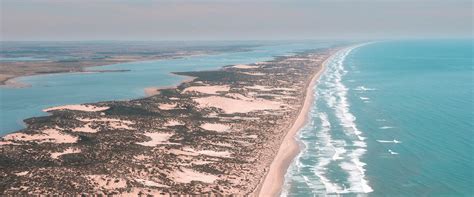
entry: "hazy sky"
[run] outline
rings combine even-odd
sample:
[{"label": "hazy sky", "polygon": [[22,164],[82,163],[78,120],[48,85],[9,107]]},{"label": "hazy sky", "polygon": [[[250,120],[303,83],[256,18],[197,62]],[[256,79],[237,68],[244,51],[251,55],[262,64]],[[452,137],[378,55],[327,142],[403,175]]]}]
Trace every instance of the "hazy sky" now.
[{"label": "hazy sky", "polygon": [[216,40],[275,39],[359,38],[424,37],[471,37],[473,32],[473,0],[286,0],[128,0],[0,0],[1,4],[1,40]]}]

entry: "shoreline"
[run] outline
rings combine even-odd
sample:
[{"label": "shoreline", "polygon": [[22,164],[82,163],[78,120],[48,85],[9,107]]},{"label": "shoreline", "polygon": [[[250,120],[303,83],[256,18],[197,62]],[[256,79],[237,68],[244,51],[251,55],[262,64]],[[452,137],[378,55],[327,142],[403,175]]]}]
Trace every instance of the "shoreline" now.
[{"label": "shoreline", "polygon": [[[74,74],[88,74],[93,73],[116,72],[128,72],[131,70],[99,70],[95,71],[83,70],[78,71],[63,71],[47,73],[33,73],[24,75],[20,75],[5,79],[6,80],[0,80],[0,88],[29,88],[33,86],[27,83],[19,82],[18,79],[24,77],[29,77],[45,75],[51,75]],[[170,89],[178,88],[181,84],[193,81],[196,77],[178,74],[171,72],[169,74],[183,77],[185,78],[173,85],[165,86],[158,86],[142,87],[144,94],[143,96],[134,98],[134,99],[147,98],[159,94],[159,90]],[[100,68],[100,67],[126,63],[146,62],[153,61],[160,61],[170,59],[176,59],[192,57],[199,56],[203,56],[215,54],[220,54],[218,53],[204,53],[200,54],[195,54],[157,59],[150,59],[119,62],[117,63],[101,65],[91,66],[86,66],[83,68]],[[4,135],[10,134],[26,128],[25,126],[15,131],[7,132]],[[280,56],[272,56],[270,60],[262,61],[264,62],[273,61]],[[235,65],[224,65],[217,69],[218,70],[233,66]],[[26,119],[37,117],[33,116],[22,120],[23,124]],[[65,105],[61,105],[59,106],[52,106],[55,107],[60,107]],[[258,61],[253,63],[259,63]],[[100,100],[95,102],[101,102]]]},{"label": "shoreline", "polygon": [[300,129],[304,127],[308,120],[308,114],[312,106],[314,99],[314,88],[317,84],[323,72],[325,71],[327,62],[338,52],[347,48],[347,47],[344,48],[335,50],[321,65],[320,69],[312,77],[306,88],[304,103],[296,119],[288,132],[285,136],[281,144],[277,154],[271,164],[267,174],[264,179],[257,188],[255,193],[259,196],[277,196],[281,193],[285,178],[285,175],[294,158],[300,153],[300,142],[295,138]]},{"label": "shoreline", "polygon": [[[2,81],[0,81],[0,87],[7,88],[27,88],[32,86],[32,84],[25,83],[21,82],[17,82],[19,78],[28,77],[39,76],[44,75],[42,76],[51,75],[72,74],[86,74],[97,73],[118,72],[128,72],[132,70],[126,69],[120,69],[118,70],[104,70],[90,71],[86,70],[80,71],[68,71],[60,72],[40,73],[35,73],[15,76],[11,78],[8,78]],[[102,65],[105,66],[109,66],[107,65]],[[101,66],[96,66],[99,67]]]},{"label": "shoreline", "polygon": [[185,76],[186,75],[179,75],[172,73],[169,74],[173,75],[180,76],[185,78],[175,85],[165,86],[155,86],[147,87],[143,88],[144,90],[145,95],[144,98],[153,96],[159,94],[160,90],[169,89],[174,89],[178,87],[182,84],[184,83],[191,82],[198,77]]},{"label": "shoreline", "polygon": [[[95,71],[83,70],[65,70],[63,71],[42,72],[40,72],[28,73],[20,75],[12,75],[12,77],[8,77],[1,80],[0,81],[0,87],[15,88],[20,88],[29,87],[32,85],[30,84],[26,84],[22,86],[17,86],[16,83],[17,78],[28,77],[43,75],[59,74],[78,73],[83,73],[85,74],[90,73],[94,73],[115,72],[127,72],[131,70],[99,70]],[[118,63],[95,66],[85,66],[82,68],[89,68],[107,66],[117,64],[128,63],[130,62],[120,62]]]},{"label": "shoreline", "polygon": [[214,53],[204,53],[202,54],[178,55],[174,56],[154,59],[155,58],[149,59],[128,59],[120,60],[116,62],[110,64],[96,65],[88,65],[81,67],[81,70],[59,70],[46,73],[40,72],[36,72],[19,75],[13,75],[0,80],[0,87],[13,88],[24,88],[31,87],[31,84],[19,84],[15,81],[19,78],[36,76],[40,75],[59,74],[77,73],[82,74],[93,73],[116,72],[126,72],[131,71],[127,69],[125,70],[86,70],[89,68],[95,68],[95,67],[99,68],[105,66],[109,66],[118,64],[135,63],[150,62],[155,61],[170,60],[183,58],[199,56],[207,55],[211,55]]},{"label": "shoreline", "polygon": [[4,81],[1,81],[0,84],[0,88],[26,88],[31,87],[31,84],[24,83],[17,81],[18,76],[13,78],[10,78]]}]

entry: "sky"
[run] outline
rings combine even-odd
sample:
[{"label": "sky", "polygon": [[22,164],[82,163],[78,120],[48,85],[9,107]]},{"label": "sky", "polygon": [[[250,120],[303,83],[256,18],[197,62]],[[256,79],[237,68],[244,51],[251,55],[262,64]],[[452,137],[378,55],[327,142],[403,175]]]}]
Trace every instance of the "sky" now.
[{"label": "sky", "polygon": [[1,41],[18,40],[40,41],[47,40],[276,40],[307,39],[349,39],[406,38],[473,37],[473,0],[467,0],[0,0]]}]

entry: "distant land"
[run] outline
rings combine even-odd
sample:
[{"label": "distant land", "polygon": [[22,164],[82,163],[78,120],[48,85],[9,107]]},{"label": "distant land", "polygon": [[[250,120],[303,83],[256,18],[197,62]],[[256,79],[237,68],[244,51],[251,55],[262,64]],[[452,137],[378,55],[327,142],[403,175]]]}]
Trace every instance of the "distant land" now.
[{"label": "distant land", "polygon": [[[217,41],[209,43],[191,42],[138,42],[110,41],[94,42],[90,41],[78,42],[20,42],[11,41],[7,42],[1,42],[0,65],[0,85],[7,85],[19,87],[26,85],[9,80],[22,76],[57,73],[74,72],[88,72],[85,68],[89,67],[109,65],[113,64],[130,62],[177,58],[195,55],[200,55],[236,51],[244,51],[251,47],[258,46],[254,44],[242,45],[225,45]],[[97,72],[111,72],[111,70],[98,70]]]}]

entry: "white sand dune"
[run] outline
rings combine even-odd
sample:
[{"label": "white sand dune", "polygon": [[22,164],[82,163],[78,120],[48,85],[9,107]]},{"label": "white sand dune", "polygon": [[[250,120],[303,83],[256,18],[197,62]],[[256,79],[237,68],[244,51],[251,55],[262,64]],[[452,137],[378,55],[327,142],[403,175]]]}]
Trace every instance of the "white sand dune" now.
[{"label": "white sand dune", "polygon": [[236,64],[238,65],[234,65],[233,68],[244,69],[250,69],[259,68],[259,66],[255,66],[240,64]]},{"label": "white sand dune", "polygon": [[261,76],[268,75],[266,73],[256,72],[240,72],[243,74],[255,76]]},{"label": "white sand dune", "polygon": [[127,187],[127,182],[125,179],[119,178],[115,178],[109,177],[106,175],[87,175],[88,178],[96,184],[96,188],[100,189],[101,188],[107,189],[108,190],[112,190],[116,189],[123,188]]},{"label": "white sand dune", "polygon": [[192,181],[198,181],[206,183],[211,183],[215,181],[218,177],[214,175],[202,173],[191,169],[185,168],[180,169],[182,170],[177,170],[171,175],[173,176],[175,181],[181,183],[189,183]]},{"label": "white sand dune", "polygon": [[113,118],[93,118],[95,119],[89,118],[78,118],[78,120],[85,122],[95,122],[93,121],[98,122],[119,122],[127,124],[135,124],[132,121],[119,119]]},{"label": "white sand dune", "polygon": [[230,93],[226,94],[226,96],[236,99],[249,101],[254,99],[252,98],[250,98],[238,93]]},{"label": "white sand dune", "polygon": [[164,104],[159,104],[158,108],[161,110],[169,110],[176,109],[177,105],[177,103],[172,104],[162,103]]},{"label": "white sand dune", "polygon": [[13,141],[34,141],[40,143],[50,142],[53,143],[73,143],[77,142],[78,138],[78,137],[67,134],[60,131],[56,129],[46,129],[41,132],[42,133],[36,134],[14,133],[4,136],[3,139]]},{"label": "white sand dune", "polygon": [[101,107],[90,105],[86,105],[81,104],[77,105],[67,105],[55,107],[47,108],[42,111],[47,112],[57,110],[70,110],[81,111],[92,112],[103,111],[109,109],[109,107]]},{"label": "white sand dune", "polygon": [[174,134],[166,133],[160,133],[156,132],[152,133],[151,132],[149,133],[145,133],[144,135],[151,138],[151,140],[150,141],[142,142],[137,143],[137,144],[145,146],[154,146],[162,144],[173,144],[168,142],[169,138]]},{"label": "white sand dune", "polygon": [[77,119],[83,122],[87,122],[86,124],[81,127],[77,127],[72,130],[76,132],[94,133],[98,132],[98,128],[92,128],[92,123],[100,124],[102,125],[106,125],[111,128],[114,129],[118,129],[133,130],[135,130],[128,125],[135,124],[131,121],[112,118],[93,118],[95,119],[89,118],[79,118]]},{"label": "white sand dune", "polygon": [[219,132],[224,132],[229,131],[230,127],[230,126],[224,124],[214,123],[205,123],[200,126],[200,127],[206,130],[214,131]]},{"label": "white sand dune", "polygon": [[163,125],[165,126],[169,126],[167,127],[172,126],[184,125],[184,123],[180,121],[175,120],[171,120],[167,122]]},{"label": "white sand dune", "polygon": [[77,132],[93,133],[97,133],[99,131],[96,129],[91,127],[91,123],[88,123],[86,124],[81,127],[77,127],[73,129],[72,130],[72,131]]},{"label": "white sand dune", "polygon": [[82,151],[79,149],[73,148],[69,147],[71,148],[68,148],[61,152],[52,152],[51,154],[51,158],[55,159],[59,158],[59,156],[67,154],[79,153]]},{"label": "white sand dune", "polygon": [[158,183],[150,180],[140,179],[137,178],[134,180],[141,184],[145,186],[154,187],[163,187],[168,188],[169,186]]},{"label": "white sand dune", "polygon": [[209,97],[205,97],[195,98],[194,101],[198,103],[199,107],[203,108],[208,107],[214,107],[222,109],[226,113],[232,114],[233,113],[246,113],[259,110],[275,110],[280,109],[281,103],[262,99],[254,100],[240,100],[229,98],[217,96],[211,96]]},{"label": "white sand dune", "polygon": [[205,150],[196,150],[188,147],[184,147],[182,151],[180,150],[176,151],[176,153],[180,153],[185,155],[196,156],[200,154],[203,155],[205,155],[213,157],[230,157],[231,155],[231,153],[227,151],[223,151]]},{"label": "white sand dune", "polygon": [[221,86],[192,86],[184,89],[183,92],[184,93],[194,92],[198,92],[206,94],[216,94],[219,92],[227,92],[231,89],[230,88],[228,85],[225,85]]}]

